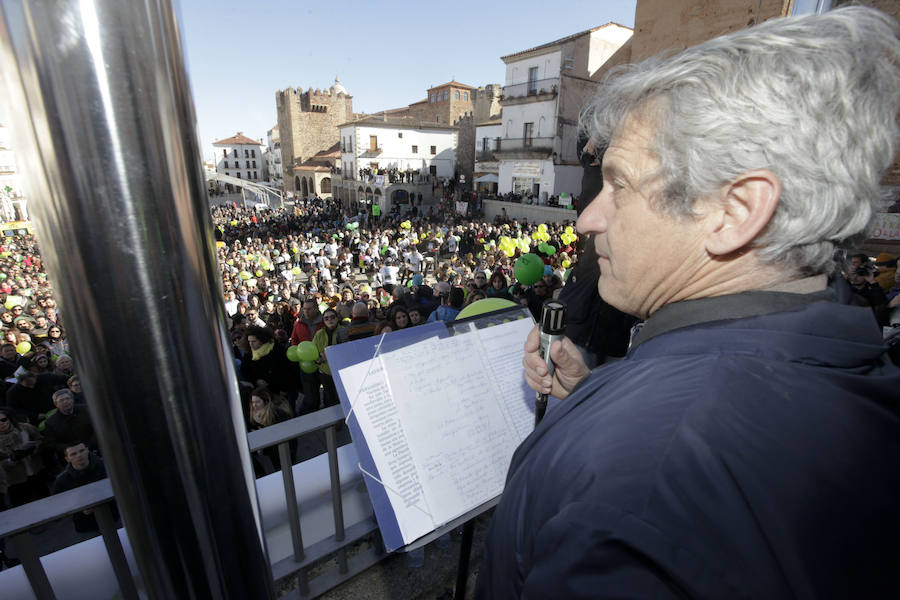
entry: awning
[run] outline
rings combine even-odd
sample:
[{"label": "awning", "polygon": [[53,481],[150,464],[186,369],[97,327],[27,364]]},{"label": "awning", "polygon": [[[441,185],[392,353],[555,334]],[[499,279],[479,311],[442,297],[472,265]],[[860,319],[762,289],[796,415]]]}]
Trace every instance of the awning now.
[{"label": "awning", "polygon": [[475,183],[498,183],[498,176],[495,174],[487,174],[475,179]]}]

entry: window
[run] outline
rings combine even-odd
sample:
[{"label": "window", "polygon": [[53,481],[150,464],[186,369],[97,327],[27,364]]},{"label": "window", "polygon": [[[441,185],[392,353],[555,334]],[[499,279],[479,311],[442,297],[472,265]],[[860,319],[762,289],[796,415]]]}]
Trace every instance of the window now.
[{"label": "window", "polygon": [[436,146],[432,146],[434,145],[430,146],[430,153],[431,155],[435,155],[436,153]]},{"label": "window", "polygon": [[253,168],[257,168],[256,162],[254,159],[252,162],[252,166]]},{"label": "window", "polygon": [[412,150],[410,151],[414,154],[417,154],[418,152],[418,146],[416,145],[412,145]]},{"label": "window", "polygon": [[245,162],[245,168],[249,169],[250,167],[250,161],[248,160],[246,161]]},{"label": "window", "polygon": [[455,90],[454,93],[454,98],[455,100],[459,100],[460,98],[460,92],[459,90]]},{"label": "window", "polygon": [[527,92],[529,95],[536,94],[537,89],[538,67],[531,67],[528,71],[528,81]]},{"label": "window", "polygon": [[370,142],[369,151],[373,151],[377,150],[377,136],[371,136],[370,134]]},{"label": "window", "polygon": [[434,103],[435,101],[435,96],[434,94],[430,94],[429,99],[430,99],[430,103]]},{"label": "window", "polygon": [[398,132],[398,138],[402,138],[403,137],[403,133],[402,132]]},{"label": "window", "polygon": [[227,149],[224,149],[223,152],[223,158],[228,156],[228,152]]},{"label": "window", "polygon": [[233,157],[235,158],[239,158],[238,149],[234,149],[233,152]]},{"label": "window", "polygon": [[227,169],[229,168],[229,164],[227,160],[223,162],[223,166],[226,170]]},{"label": "window", "polygon": [[485,137],[482,142],[482,151],[484,152],[488,152],[490,148],[489,147],[489,138]]},{"label": "window", "polygon": [[258,171],[254,171],[253,174],[253,179],[258,179],[257,172]]},{"label": "window", "polygon": [[249,151],[248,149],[244,149],[244,156],[245,158],[249,158]]},{"label": "window", "polygon": [[437,169],[436,165],[433,165],[429,166],[429,171],[430,175],[435,176],[437,175]]},{"label": "window", "polygon": [[251,158],[255,158],[255,149],[251,149]]},{"label": "window", "polygon": [[449,99],[449,90],[444,90],[443,95],[443,100],[446,101]]},{"label": "window", "polygon": [[523,131],[523,147],[531,147],[533,139],[533,127],[534,123],[529,122],[524,124]]},{"label": "window", "polygon": [[468,92],[463,92],[463,101],[468,101]]},{"label": "window", "polygon": [[241,178],[241,176],[240,172],[236,172],[235,177],[239,179]]}]

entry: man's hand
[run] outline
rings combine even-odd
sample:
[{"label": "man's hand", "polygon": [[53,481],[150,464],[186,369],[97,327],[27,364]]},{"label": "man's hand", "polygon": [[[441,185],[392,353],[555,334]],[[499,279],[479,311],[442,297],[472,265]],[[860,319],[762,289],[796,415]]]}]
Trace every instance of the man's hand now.
[{"label": "man's hand", "polygon": [[554,377],[550,377],[544,357],[539,353],[540,335],[540,327],[536,325],[529,335],[524,346],[525,354],[523,361],[525,369],[525,378],[528,385],[538,393],[550,394],[555,397],[562,399],[566,398],[577,383],[587,376],[590,372],[577,348],[569,339],[565,337],[551,345],[550,352],[551,359],[555,366]]}]

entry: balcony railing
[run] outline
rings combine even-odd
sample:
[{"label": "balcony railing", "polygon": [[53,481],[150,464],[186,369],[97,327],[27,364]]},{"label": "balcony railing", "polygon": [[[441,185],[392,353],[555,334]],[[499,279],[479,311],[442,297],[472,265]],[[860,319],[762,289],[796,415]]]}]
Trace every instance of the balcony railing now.
[{"label": "balcony railing", "polygon": [[382,147],[369,147],[364,150],[360,155],[362,157],[372,157],[380,155],[383,151]]},{"label": "balcony railing", "polygon": [[554,139],[553,137],[524,137],[522,138],[503,138],[498,141],[500,142],[494,153],[521,152],[526,152],[547,153],[552,152]]},{"label": "balcony railing", "polygon": [[[271,561],[272,577],[277,582],[292,576],[297,576],[299,598],[315,597],[356,575],[383,558],[385,554],[374,518],[353,519],[345,525],[344,499],[348,500],[352,507],[362,503],[357,497],[362,475],[351,468],[342,476],[339,467],[339,445],[336,428],[345,420],[341,407],[334,406],[247,434],[251,453],[270,447],[278,447],[283,496],[292,549],[290,556]],[[105,479],[63,493],[0,512],[0,539],[8,539],[21,562],[30,590],[38,600],[54,598],[62,590],[53,588],[73,584],[70,574],[63,576],[53,561],[39,555],[33,536],[43,527],[57,519],[89,510],[94,511],[113,572],[120,588],[120,597],[130,600],[137,600],[141,597],[124,548],[119,538],[113,511],[114,498],[109,479]],[[304,486],[295,485],[295,476],[305,463],[294,465],[290,444],[299,439],[313,440],[313,447],[323,443],[325,452],[327,460],[333,534],[305,545],[300,526],[305,520],[300,508],[304,506],[309,513],[304,517],[319,522],[323,516],[311,494],[319,494],[320,483],[305,481],[305,485],[314,489],[304,493]],[[257,488],[266,511],[262,516],[268,535],[278,524],[278,503],[267,502],[268,491],[274,487],[258,478]],[[347,547],[364,538],[371,538],[372,544],[368,549],[348,558]],[[90,590],[109,585],[108,581],[98,582],[84,578],[76,584]],[[28,593],[18,587],[6,590],[0,597],[23,597]],[[11,573],[2,572],[0,579],[9,586]],[[335,565],[324,561],[334,557]],[[314,568],[314,578],[306,573]],[[350,465],[356,465],[354,452]]]},{"label": "balcony railing", "polygon": [[503,100],[533,96],[552,96],[557,93],[559,85],[559,78],[549,78],[540,80],[533,80],[518,84],[509,85],[502,88]]},{"label": "balcony railing", "polygon": [[486,151],[481,151],[477,152],[476,157],[476,161],[493,161],[497,159],[494,154],[494,150],[488,150]]}]

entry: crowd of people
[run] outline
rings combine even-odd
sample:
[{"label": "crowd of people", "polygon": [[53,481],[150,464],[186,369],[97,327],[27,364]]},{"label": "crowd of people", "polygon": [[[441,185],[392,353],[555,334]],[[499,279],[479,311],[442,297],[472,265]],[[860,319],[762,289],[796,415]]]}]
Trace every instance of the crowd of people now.
[{"label": "crowd of people", "polygon": [[[458,215],[420,216],[418,212],[392,213],[376,220],[364,213],[352,214],[330,199],[300,199],[292,208],[275,211],[257,211],[233,205],[211,209],[219,240],[218,257],[233,354],[243,386],[248,425],[252,430],[338,403],[338,396],[325,353],[328,346],[438,320],[451,321],[465,306],[483,298],[502,298],[528,307],[537,319],[542,302],[561,287],[575,263],[576,242],[571,223],[544,224],[498,219],[491,223]],[[544,277],[526,286],[516,280],[513,267],[518,256],[533,251],[543,257]],[[303,369],[289,359],[290,349],[308,341],[314,345],[318,354],[315,365]],[[262,453],[256,457],[258,474],[277,467],[276,457]]]}]

